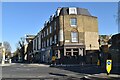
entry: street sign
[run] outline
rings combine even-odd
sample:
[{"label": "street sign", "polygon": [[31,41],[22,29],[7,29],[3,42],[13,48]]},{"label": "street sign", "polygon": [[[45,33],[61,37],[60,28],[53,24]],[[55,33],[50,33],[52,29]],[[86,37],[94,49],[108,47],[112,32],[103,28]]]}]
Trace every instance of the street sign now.
[{"label": "street sign", "polygon": [[100,60],[98,60],[97,64],[99,67],[100,63]]},{"label": "street sign", "polygon": [[112,68],[112,61],[113,60],[110,59],[106,60],[106,66],[107,74],[109,74]]},{"label": "street sign", "polygon": [[54,56],[52,56],[52,61],[55,61],[56,57]]}]

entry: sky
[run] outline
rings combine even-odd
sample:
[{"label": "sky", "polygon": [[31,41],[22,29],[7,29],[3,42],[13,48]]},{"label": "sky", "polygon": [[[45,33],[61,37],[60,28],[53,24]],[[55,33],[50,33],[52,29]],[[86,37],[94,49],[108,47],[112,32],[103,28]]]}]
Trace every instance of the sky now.
[{"label": "sky", "polygon": [[[116,21],[118,9],[118,3],[116,2],[70,2],[34,2],[13,2],[9,3],[7,2],[3,2],[2,5],[2,37],[0,37],[0,40],[4,41],[8,41],[10,44],[12,48],[12,52],[14,52],[16,49],[16,45],[20,39],[21,37],[25,37],[25,34],[34,34],[34,35],[38,33],[43,27],[45,21],[48,20],[51,15],[54,14],[58,7],[77,7],[84,8],[88,9],[88,10],[91,14],[92,15],[98,17],[98,24],[99,34],[104,34],[108,35],[115,34],[118,32],[118,25]],[[1,28],[1,24],[0,26]]]}]

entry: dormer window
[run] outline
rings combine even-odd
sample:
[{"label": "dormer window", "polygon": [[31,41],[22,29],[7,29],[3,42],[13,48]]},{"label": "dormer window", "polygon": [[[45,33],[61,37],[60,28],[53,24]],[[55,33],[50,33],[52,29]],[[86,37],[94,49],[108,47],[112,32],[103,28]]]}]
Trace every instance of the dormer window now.
[{"label": "dormer window", "polygon": [[77,14],[77,9],[75,8],[69,8],[69,14]]}]

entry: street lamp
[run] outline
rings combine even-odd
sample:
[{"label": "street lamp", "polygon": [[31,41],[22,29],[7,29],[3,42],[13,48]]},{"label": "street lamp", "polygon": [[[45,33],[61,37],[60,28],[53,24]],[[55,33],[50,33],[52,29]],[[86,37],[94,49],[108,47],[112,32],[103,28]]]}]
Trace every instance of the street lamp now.
[{"label": "street lamp", "polygon": [[54,44],[54,41],[52,41],[52,64],[55,65],[56,65],[56,61],[55,63],[56,58],[55,53],[53,48]]},{"label": "street lamp", "polygon": [[90,54],[91,65],[92,63],[92,58],[91,47],[92,47],[90,43],[90,52],[91,56]]}]

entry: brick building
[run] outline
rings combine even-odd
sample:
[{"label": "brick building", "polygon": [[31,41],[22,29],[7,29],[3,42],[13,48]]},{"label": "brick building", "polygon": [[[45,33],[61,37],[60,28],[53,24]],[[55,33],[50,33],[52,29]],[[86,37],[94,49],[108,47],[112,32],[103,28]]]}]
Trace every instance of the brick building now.
[{"label": "brick building", "polygon": [[112,56],[113,63],[115,64],[116,63],[120,63],[120,57],[119,59],[120,55],[120,33],[113,35],[111,39],[112,43],[112,44],[109,49]]},{"label": "brick building", "polygon": [[[98,32],[98,24],[97,17],[91,15],[89,11],[86,9],[74,7],[65,7],[61,8],[58,8],[55,14],[55,15],[50,16],[49,20],[45,22],[43,29],[39,32],[33,40],[33,52],[36,54],[38,51],[40,55],[40,61],[43,62],[50,62],[53,55],[55,55],[59,61],[61,59],[63,60],[64,58],[64,63],[66,59],[71,57],[72,62],[74,58],[82,57],[88,54],[89,54],[90,51],[97,51],[99,50],[99,46],[98,39],[99,39]],[[79,61],[78,59],[77,61]]]}]

